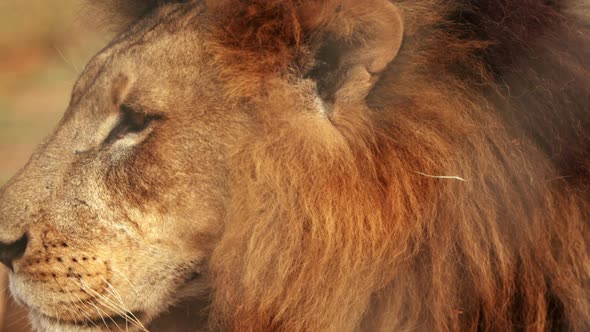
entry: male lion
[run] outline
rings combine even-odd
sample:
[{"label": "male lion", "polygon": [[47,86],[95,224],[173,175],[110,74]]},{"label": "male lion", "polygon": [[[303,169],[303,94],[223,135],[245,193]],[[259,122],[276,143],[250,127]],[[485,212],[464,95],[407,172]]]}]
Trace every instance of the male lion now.
[{"label": "male lion", "polygon": [[[180,320],[188,330],[256,331],[590,331],[590,23],[586,1],[546,0],[309,0],[113,1],[101,2],[125,24],[126,30],[88,64],[73,90],[70,106],[53,134],[36,151],[28,164],[0,191],[0,260],[11,269],[10,286],[13,296],[30,309],[33,325],[38,331],[180,330]],[[174,308],[190,313],[173,320]]]}]

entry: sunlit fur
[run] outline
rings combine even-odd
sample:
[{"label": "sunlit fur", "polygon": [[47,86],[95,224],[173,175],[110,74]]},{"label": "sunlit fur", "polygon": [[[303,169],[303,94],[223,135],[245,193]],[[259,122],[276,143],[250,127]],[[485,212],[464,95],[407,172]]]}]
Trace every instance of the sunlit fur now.
[{"label": "sunlit fur", "polygon": [[[396,1],[404,15],[406,32],[404,48],[367,98],[367,108],[344,105],[326,122],[305,113],[285,112],[300,103],[272,78],[278,67],[291,65],[304,52],[296,48],[309,37],[305,22],[316,21],[316,29],[333,16],[329,11],[304,12],[305,3],[286,1],[257,1],[247,9],[230,0],[232,11],[219,34],[217,57],[232,80],[230,94],[261,87],[266,95],[259,100],[255,127],[233,157],[234,196],[225,233],[213,256],[215,322],[225,330],[248,331],[274,330],[291,331],[409,330],[432,331],[456,330],[535,331],[566,329],[581,331],[590,330],[589,184],[590,176],[590,33],[585,6],[570,7],[571,1],[460,1],[410,0]],[[325,1],[327,8],[338,1]],[[254,7],[260,11],[248,17]]]},{"label": "sunlit fur", "polygon": [[[365,77],[361,69],[326,65],[323,51],[332,41],[344,55],[370,53],[372,29],[387,23],[382,0],[294,0],[120,1],[101,1],[119,15],[117,22],[139,22],[90,65],[80,82],[102,81],[96,90],[75,89],[70,117],[78,115],[92,128],[105,121],[99,112],[83,113],[106,106],[120,72],[127,75],[137,103],[163,112],[164,118],[141,143],[129,143],[124,156],[94,145],[80,160],[58,140],[92,134],[73,121],[61,123],[62,135],[53,137],[19,176],[0,192],[1,241],[19,238],[27,226],[39,233],[56,228],[56,239],[76,237],[74,242],[121,267],[141,289],[138,296],[120,277],[113,280],[125,300],[150,315],[138,319],[147,324],[181,297],[176,291],[197,266],[208,296],[199,312],[208,314],[210,331],[589,331],[590,327],[590,23],[588,0],[393,0],[403,19],[403,46],[385,70]],[[24,210],[17,202],[47,203],[59,206],[45,219]],[[40,187],[56,184],[68,189],[51,195]],[[87,175],[84,161],[102,162]],[[78,198],[88,197],[89,207],[70,204]],[[101,224],[102,228],[88,228],[85,218]],[[49,179],[43,169],[59,170]],[[109,201],[107,210],[95,202]],[[27,251],[24,262],[36,259]]]}]

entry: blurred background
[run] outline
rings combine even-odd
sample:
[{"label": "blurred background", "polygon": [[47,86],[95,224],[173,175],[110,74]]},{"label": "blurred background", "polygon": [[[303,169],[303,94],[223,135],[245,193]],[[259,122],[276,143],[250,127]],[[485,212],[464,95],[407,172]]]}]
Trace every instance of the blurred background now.
[{"label": "blurred background", "polygon": [[[0,187],[4,184],[25,164],[34,148],[48,135],[59,120],[68,105],[70,92],[79,73],[92,55],[105,46],[112,36],[93,19],[83,0],[0,0]],[[6,290],[6,271],[0,266],[0,331],[11,332],[30,331],[28,320],[7,295]]]}]

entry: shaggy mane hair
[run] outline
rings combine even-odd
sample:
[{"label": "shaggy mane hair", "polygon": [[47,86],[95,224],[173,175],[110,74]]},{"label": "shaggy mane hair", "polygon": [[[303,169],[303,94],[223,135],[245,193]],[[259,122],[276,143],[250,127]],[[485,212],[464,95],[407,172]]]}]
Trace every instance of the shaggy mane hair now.
[{"label": "shaggy mane hair", "polygon": [[[423,330],[446,331],[590,331],[590,26],[586,1],[548,0],[396,0],[405,20],[404,46],[366,99],[367,108],[345,110],[331,117],[330,126],[299,114],[284,114],[296,101],[277,84],[303,76],[323,80],[316,72],[323,27],[328,25],[341,1],[229,0],[208,2],[211,20],[211,51],[227,82],[227,99],[248,97],[258,109],[252,134],[232,156],[233,196],[224,235],[211,260],[212,323],[216,329],[239,331],[370,331],[387,325],[393,331]],[[160,5],[161,1],[126,1],[141,5],[139,13]],[[361,17],[371,21],[370,5],[357,1]]]}]

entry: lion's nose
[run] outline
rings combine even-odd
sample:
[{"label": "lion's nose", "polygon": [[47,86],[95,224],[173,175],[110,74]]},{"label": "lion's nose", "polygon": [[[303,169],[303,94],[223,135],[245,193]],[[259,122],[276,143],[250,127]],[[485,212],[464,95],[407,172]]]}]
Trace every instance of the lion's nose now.
[{"label": "lion's nose", "polygon": [[7,266],[9,269],[13,270],[13,261],[23,256],[25,252],[29,240],[27,234],[24,234],[20,239],[15,242],[7,244],[0,242],[0,262]]}]

